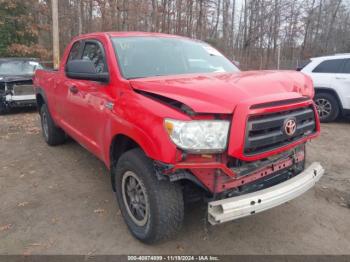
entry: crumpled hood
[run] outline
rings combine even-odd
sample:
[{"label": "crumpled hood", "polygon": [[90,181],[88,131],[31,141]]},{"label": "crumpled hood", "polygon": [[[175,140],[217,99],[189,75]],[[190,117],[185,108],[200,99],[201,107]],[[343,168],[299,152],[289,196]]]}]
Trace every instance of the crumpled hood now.
[{"label": "crumpled hood", "polygon": [[182,76],[155,77],[130,80],[131,86],[136,90],[158,95],[178,101],[188,106],[198,113],[221,113],[228,114],[232,113],[238,104],[246,104],[250,105],[304,97],[308,97],[312,98],[314,94],[312,80],[307,76],[302,73],[294,71],[246,71],[248,72],[230,73],[194,74]]},{"label": "crumpled hood", "polygon": [[12,76],[0,75],[0,82],[8,82],[25,81],[32,80],[33,75],[14,75]]}]

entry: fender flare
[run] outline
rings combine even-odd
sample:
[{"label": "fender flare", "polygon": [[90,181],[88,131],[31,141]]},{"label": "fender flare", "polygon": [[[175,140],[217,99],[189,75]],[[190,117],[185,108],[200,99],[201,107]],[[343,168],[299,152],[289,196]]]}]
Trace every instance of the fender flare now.
[{"label": "fender flare", "polygon": [[[155,144],[153,143],[152,139],[147,136],[144,132],[135,126],[134,125],[128,129],[133,129],[132,133],[131,132],[126,129],[120,130],[118,131],[120,132],[114,132],[110,133],[113,134],[108,140],[107,146],[108,145],[109,149],[115,137],[121,135],[126,137],[134,141],[142,150],[148,157],[152,159],[156,159],[158,154],[155,150],[157,148]],[[107,166],[111,166],[111,159],[109,153],[108,156],[106,154],[106,159],[108,159],[106,162]],[[105,152],[109,152],[109,150],[105,150]],[[136,133],[136,135],[131,135],[134,134]]]},{"label": "fender flare", "polygon": [[38,98],[39,94],[43,99],[45,104],[48,104],[48,102],[46,94],[43,88],[39,87],[35,86],[37,87],[34,87],[35,94],[38,107],[39,111],[40,110]]}]

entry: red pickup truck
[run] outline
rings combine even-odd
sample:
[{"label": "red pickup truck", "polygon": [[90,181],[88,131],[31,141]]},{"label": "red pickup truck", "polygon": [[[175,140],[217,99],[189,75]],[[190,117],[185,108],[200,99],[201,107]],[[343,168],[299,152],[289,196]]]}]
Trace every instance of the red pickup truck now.
[{"label": "red pickup truck", "polygon": [[320,163],[313,163],[305,169],[305,143],[319,135],[320,129],[319,117],[313,101],[314,91],[311,79],[300,72],[288,71],[260,71],[242,72],[230,61],[214,48],[203,42],[182,37],[163,34],[133,32],[113,33],[86,34],[75,38],[66,49],[58,71],[36,70],[34,83],[37,102],[40,113],[44,139],[52,146],[64,143],[67,134],[103,161],[110,171],[112,186],[116,194],[120,209],[128,228],[136,238],[146,243],[151,243],[170,236],[180,228],[184,217],[184,207],[187,202],[205,200],[208,206],[208,221],[214,225],[263,211],[295,198],[312,187],[325,172]]}]

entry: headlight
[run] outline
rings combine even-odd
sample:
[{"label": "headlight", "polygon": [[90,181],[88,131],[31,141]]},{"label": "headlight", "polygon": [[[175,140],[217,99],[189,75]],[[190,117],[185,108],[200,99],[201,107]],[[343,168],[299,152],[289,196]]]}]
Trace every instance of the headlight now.
[{"label": "headlight", "polygon": [[221,152],[225,150],[227,142],[228,133],[230,122],[223,120],[202,120],[182,121],[170,119],[165,119],[164,124],[167,131],[172,141],[180,148],[187,151],[197,153],[208,153]]}]

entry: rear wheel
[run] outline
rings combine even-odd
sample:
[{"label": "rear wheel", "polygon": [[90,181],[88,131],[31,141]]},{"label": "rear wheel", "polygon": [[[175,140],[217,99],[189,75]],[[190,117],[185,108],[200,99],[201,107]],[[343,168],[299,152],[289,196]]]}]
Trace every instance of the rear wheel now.
[{"label": "rear wheel", "polygon": [[338,117],[339,113],[339,107],[338,103],[336,99],[333,95],[326,93],[319,93],[315,95],[315,102],[321,122],[329,122],[333,121]]},{"label": "rear wheel", "polygon": [[180,186],[167,181],[159,180],[155,174],[152,162],[140,149],[133,149],[123,154],[119,160],[117,166],[115,173],[115,185],[117,198],[121,212],[128,227],[132,235],[136,238],[145,243],[153,243],[171,236],[181,228],[183,220],[184,212],[183,194]]},{"label": "rear wheel", "polygon": [[47,143],[48,144],[52,146],[58,145],[64,143],[66,138],[64,131],[55,125],[49,112],[46,104],[43,104],[40,109],[41,123],[42,127],[42,131],[44,138]]}]

